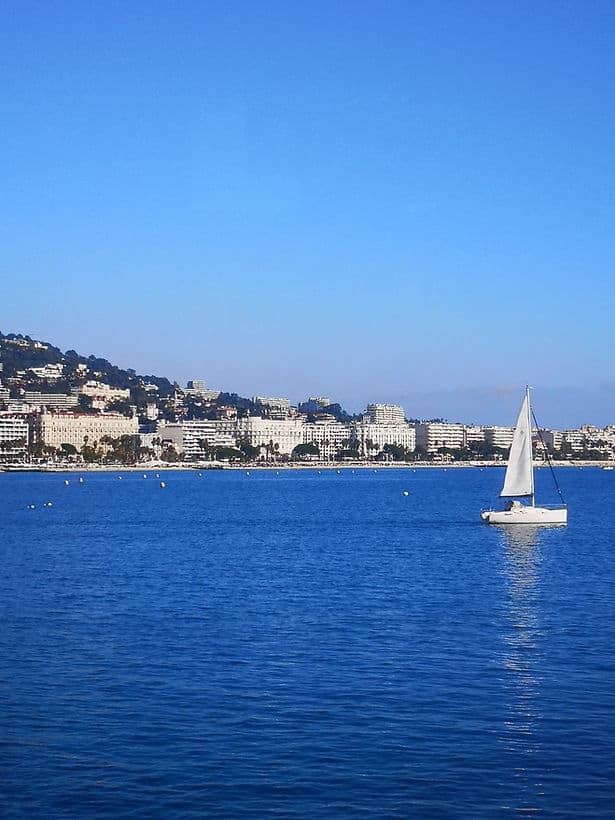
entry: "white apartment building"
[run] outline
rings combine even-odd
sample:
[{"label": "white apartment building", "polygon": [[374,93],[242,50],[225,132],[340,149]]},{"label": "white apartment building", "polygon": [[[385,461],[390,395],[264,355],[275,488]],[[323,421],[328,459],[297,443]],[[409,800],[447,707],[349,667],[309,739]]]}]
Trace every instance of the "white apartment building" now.
[{"label": "white apartment building", "polygon": [[61,410],[68,410],[78,405],[78,396],[73,394],[69,394],[44,393],[37,391],[24,391],[23,400],[32,407],[43,408],[51,408]]},{"label": "white apartment building", "polygon": [[567,430],[562,432],[562,445],[566,445],[568,447],[574,452],[578,452],[583,450],[585,446],[585,434],[580,430]]},{"label": "white apartment building", "polygon": [[206,386],[205,381],[196,379],[187,382],[187,385],[183,392],[187,395],[201,398],[207,401],[213,401],[220,395],[220,391],[209,389]]},{"label": "white apartment building", "polygon": [[117,388],[95,380],[90,380],[76,390],[79,395],[87,396],[92,399],[92,408],[100,410],[104,410],[107,405],[114,401],[120,400],[125,401],[130,400],[130,391],[126,389]]},{"label": "white apartment building", "polygon": [[561,449],[562,439],[562,433],[554,430],[541,429],[538,439],[542,438],[546,447],[552,450],[557,450]]},{"label": "white apartment building", "polygon": [[344,447],[344,442],[350,439],[351,433],[350,425],[343,424],[331,416],[325,418],[319,418],[312,422],[306,422],[303,426],[303,443],[316,445],[319,450],[320,458],[327,461],[334,460],[337,455]]},{"label": "white apartment building", "polygon": [[179,422],[163,422],[158,424],[157,431],[153,438],[160,440],[161,444],[171,444],[178,454],[183,454],[187,460],[204,460],[210,457],[206,447],[216,448],[221,447],[237,447],[236,420],[223,420],[186,420]]},{"label": "white apartment building", "polygon": [[323,409],[330,406],[333,403],[330,397],[326,396],[312,396],[308,398],[308,401],[315,404],[319,407]]},{"label": "white apartment building", "polygon": [[159,439],[162,445],[171,444],[178,454],[184,454],[184,436],[182,424],[173,422],[163,422],[158,424],[156,438]]},{"label": "white apartment building", "polygon": [[3,414],[0,414],[0,459],[10,461],[23,459],[27,451],[29,439],[29,427],[27,419],[20,417]]},{"label": "white apartment building", "polygon": [[38,419],[38,432],[41,442],[46,446],[60,448],[62,444],[71,444],[79,451],[86,443],[93,447],[95,441],[99,443],[103,436],[118,438],[124,435],[138,435],[138,418],[128,418],[118,413],[92,414],[58,413],[42,413]]},{"label": "white apartment building", "polygon": [[37,378],[49,381],[56,381],[64,377],[64,366],[59,363],[55,364],[47,364],[42,367],[35,367],[29,368],[29,371],[33,373]]},{"label": "white apartment building", "polygon": [[253,403],[257,405],[260,413],[270,419],[284,420],[290,417],[293,413],[291,406],[290,400],[286,398],[276,397],[272,397],[254,396],[252,399]]},{"label": "white apartment building", "polygon": [[514,427],[500,426],[487,426],[484,428],[485,440],[491,446],[505,449],[509,449],[512,443],[514,432]]},{"label": "white apartment building", "polygon": [[464,446],[467,447],[474,443],[481,443],[485,441],[485,431],[483,426],[473,425],[464,425]]},{"label": "white apartment building", "polygon": [[288,398],[275,397],[253,396],[252,400],[255,405],[262,407],[266,409],[281,411],[290,411],[291,403]]},{"label": "white apartment building", "polygon": [[229,425],[227,421],[215,420],[187,420],[181,422],[182,436],[182,448],[186,458],[193,460],[202,460],[209,457],[207,448],[202,445],[204,441],[209,448],[226,447],[236,447],[235,422]]},{"label": "white apartment building", "polygon": [[366,458],[373,458],[383,451],[385,445],[400,445],[411,451],[416,449],[417,438],[415,428],[406,422],[396,423],[373,423],[364,417],[359,421],[352,423],[352,438],[357,442],[359,455]]},{"label": "white apartment building", "polygon": [[367,405],[365,416],[368,422],[374,424],[384,424],[388,425],[395,424],[403,424],[405,421],[405,416],[403,408],[397,405],[387,404],[372,403]]},{"label": "white apartment building", "polygon": [[247,417],[236,420],[238,441],[245,441],[253,446],[263,448],[268,455],[272,456],[277,453],[289,456],[298,444],[304,443],[304,434],[303,429],[305,422],[303,418],[274,419],[255,417]]},{"label": "white apartment building", "polygon": [[415,424],[416,436],[416,446],[431,454],[437,453],[439,449],[444,447],[450,449],[463,449],[465,440],[465,432],[463,424],[442,422],[424,422]]},{"label": "white apartment building", "polygon": [[146,411],[145,415],[148,420],[153,421],[157,420],[159,415],[159,410],[156,404],[152,402],[148,402],[146,406]]},{"label": "white apartment building", "polygon": [[601,452],[604,458],[611,458],[613,453],[614,440],[612,434],[608,428],[598,428],[592,425],[585,425],[581,427],[581,431],[584,435],[586,448],[592,450]]}]

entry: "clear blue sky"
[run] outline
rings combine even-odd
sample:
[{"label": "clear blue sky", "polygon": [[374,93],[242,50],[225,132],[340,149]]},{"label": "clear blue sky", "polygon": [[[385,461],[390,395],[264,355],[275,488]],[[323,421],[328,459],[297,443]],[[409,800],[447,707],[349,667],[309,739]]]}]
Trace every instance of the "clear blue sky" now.
[{"label": "clear blue sky", "polygon": [[615,422],[614,220],[615,176],[615,4],[611,2],[197,2],[8,2],[0,10],[0,62],[2,70],[2,157],[0,330],[28,334],[173,379],[204,378],[213,388],[300,398],[324,392],[354,410],[373,400],[401,401],[410,415],[512,423],[521,386],[528,382],[551,403],[546,423]]}]

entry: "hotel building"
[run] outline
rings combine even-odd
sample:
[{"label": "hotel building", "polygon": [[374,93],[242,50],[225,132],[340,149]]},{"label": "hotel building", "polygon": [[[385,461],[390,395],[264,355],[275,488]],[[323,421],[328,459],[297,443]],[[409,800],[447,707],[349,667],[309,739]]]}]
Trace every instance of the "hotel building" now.
[{"label": "hotel building", "polygon": [[138,435],[138,418],[128,418],[118,413],[90,414],[56,413],[41,413],[36,420],[37,436],[43,445],[56,448],[60,448],[62,444],[72,444],[78,451],[86,444],[93,445],[95,441],[99,443],[102,437],[118,438],[124,435]]}]

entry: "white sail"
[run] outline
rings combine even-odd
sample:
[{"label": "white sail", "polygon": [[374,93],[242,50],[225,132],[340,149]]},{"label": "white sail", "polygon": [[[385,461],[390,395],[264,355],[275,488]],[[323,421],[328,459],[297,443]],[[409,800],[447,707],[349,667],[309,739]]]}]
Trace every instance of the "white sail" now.
[{"label": "white sail", "polygon": [[529,396],[529,391],[527,391],[518,416],[508,461],[501,497],[519,496],[533,496],[534,490],[533,482],[532,447]]}]

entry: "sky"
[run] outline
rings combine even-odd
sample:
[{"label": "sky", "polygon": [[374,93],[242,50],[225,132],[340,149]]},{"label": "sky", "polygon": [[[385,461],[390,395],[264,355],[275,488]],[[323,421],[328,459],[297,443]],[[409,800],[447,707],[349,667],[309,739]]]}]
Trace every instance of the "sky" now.
[{"label": "sky", "polygon": [[596,0],[520,2],[268,2],[87,2],[13,0],[0,7],[0,64],[2,76],[0,235],[0,328],[107,358],[118,365],[175,379],[202,378],[212,387],[245,395],[283,395],[296,402],[323,393],[356,412],[372,401],[403,403],[408,416],[482,423],[514,423],[524,384],[532,384],[540,420],[553,427],[615,423],[614,219],[615,191],[615,4]]}]

